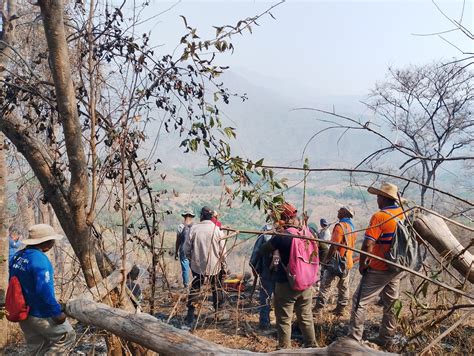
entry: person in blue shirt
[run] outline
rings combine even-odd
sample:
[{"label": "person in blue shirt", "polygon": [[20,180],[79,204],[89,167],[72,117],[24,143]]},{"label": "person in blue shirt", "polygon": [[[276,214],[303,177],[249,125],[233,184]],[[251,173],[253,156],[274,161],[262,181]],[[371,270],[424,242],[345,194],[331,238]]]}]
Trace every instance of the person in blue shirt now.
[{"label": "person in blue shirt", "polygon": [[14,255],[19,249],[21,243],[20,242],[20,234],[18,230],[12,225],[9,228],[9,237],[8,235],[9,241],[9,263],[10,263]]},{"label": "person in blue shirt", "polygon": [[66,354],[73,345],[75,340],[75,333],[70,323],[66,320],[66,316],[62,310],[61,306],[56,300],[54,288],[54,273],[52,265],[46,254],[62,236],[57,234],[51,226],[46,224],[38,224],[30,227],[28,239],[21,242],[27,247],[15,253],[10,263],[10,278],[16,276],[19,280],[26,303],[30,309],[27,319],[19,323],[24,334],[30,354],[36,355],[53,354]]}]

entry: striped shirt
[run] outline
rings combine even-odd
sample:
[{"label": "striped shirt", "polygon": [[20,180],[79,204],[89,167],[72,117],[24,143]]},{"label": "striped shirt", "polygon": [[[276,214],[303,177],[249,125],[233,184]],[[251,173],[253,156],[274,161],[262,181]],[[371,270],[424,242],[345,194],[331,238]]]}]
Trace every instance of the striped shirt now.
[{"label": "striped shirt", "polygon": [[[385,258],[385,254],[389,251],[392,239],[395,234],[397,226],[397,220],[393,219],[391,215],[385,212],[386,211],[396,216],[401,220],[404,220],[403,212],[402,208],[395,206],[388,206],[375,213],[371,218],[369,226],[365,233],[365,238],[376,242],[372,252],[374,255]],[[369,265],[370,268],[376,270],[384,271],[388,270],[388,265],[384,262],[370,258]]]}]

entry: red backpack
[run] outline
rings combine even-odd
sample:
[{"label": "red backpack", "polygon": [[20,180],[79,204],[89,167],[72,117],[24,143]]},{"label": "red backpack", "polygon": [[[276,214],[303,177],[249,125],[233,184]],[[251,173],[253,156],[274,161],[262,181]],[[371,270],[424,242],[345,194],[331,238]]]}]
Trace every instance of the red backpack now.
[{"label": "red backpack", "polygon": [[[14,276],[10,278],[7,290],[5,303],[6,315],[7,320],[14,322],[18,322],[26,320],[28,316],[30,307],[26,303],[22,290],[20,282],[17,276]],[[19,256],[15,256],[14,259],[13,264],[15,263]]]}]

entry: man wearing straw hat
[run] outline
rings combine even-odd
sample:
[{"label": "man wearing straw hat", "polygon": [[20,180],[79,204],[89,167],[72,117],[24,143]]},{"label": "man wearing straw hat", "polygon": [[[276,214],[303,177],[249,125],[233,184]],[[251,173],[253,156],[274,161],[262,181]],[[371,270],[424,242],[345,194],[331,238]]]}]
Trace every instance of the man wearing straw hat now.
[{"label": "man wearing straw hat", "polygon": [[[400,282],[403,272],[392,272],[385,262],[370,258],[361,254],[359,270],[362,276],[360,283],[353,297],[353,303],[348,336],[360,342],[363,334],[367,305],[375,304],[380,293],[383,303],[383,317],[378,337],[370,341],[390,351],[394,349],[393,338],[396,328],[396,317],[392,305],[399,297]],[[383,183],[379,188],[369,187],[368,192],[377,196],[377,203],[380,210],[371,217],[369,226],[366,230],[362,250],[383,258],[390,248],[392,239],[395,234],[397,226],[397,221],[394,216],[403,221],[404,217],[402,208],[398,205],[401,201],[398,191],[398,187],[390,183]]]},{"label": "man wearing straw hat", "polygon": [[36,355],[55,354],[66,354],[73,345],[75,340],[75,333],[55,297],[53,278],[54,274],[52,265],[45,253],[53,247],[56,240],[60,240],[64,237],[56,233],[50,225],[44,224],[30,226],[28,239],[21,241],[26,247],[15,254],[10,264],[10,277],[16,276],[19,280],[26,303],[29,307],[28,319],[20,322],[20,326],[24,334],[30,354]]}]

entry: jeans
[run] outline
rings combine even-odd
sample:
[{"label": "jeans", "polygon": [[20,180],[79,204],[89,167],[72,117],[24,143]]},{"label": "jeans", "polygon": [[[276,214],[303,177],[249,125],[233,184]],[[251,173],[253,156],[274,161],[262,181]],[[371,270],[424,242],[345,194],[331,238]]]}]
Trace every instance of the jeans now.
[{"label": "jeans", "polygon": [[190,278],[190,265],[189,260],[185,257],[184,253],[180,253],[179,258],[180,256],[180,261],[182,273],[182,278],[184,286],[184,287],[188,287]]},{"label": "jeans", "polygon": [[261,278],[261,286],[259,292],[259,322],[260,326],[270,326],[270,313],[272,296],[274,291],[275,282],[271,280]]}]

